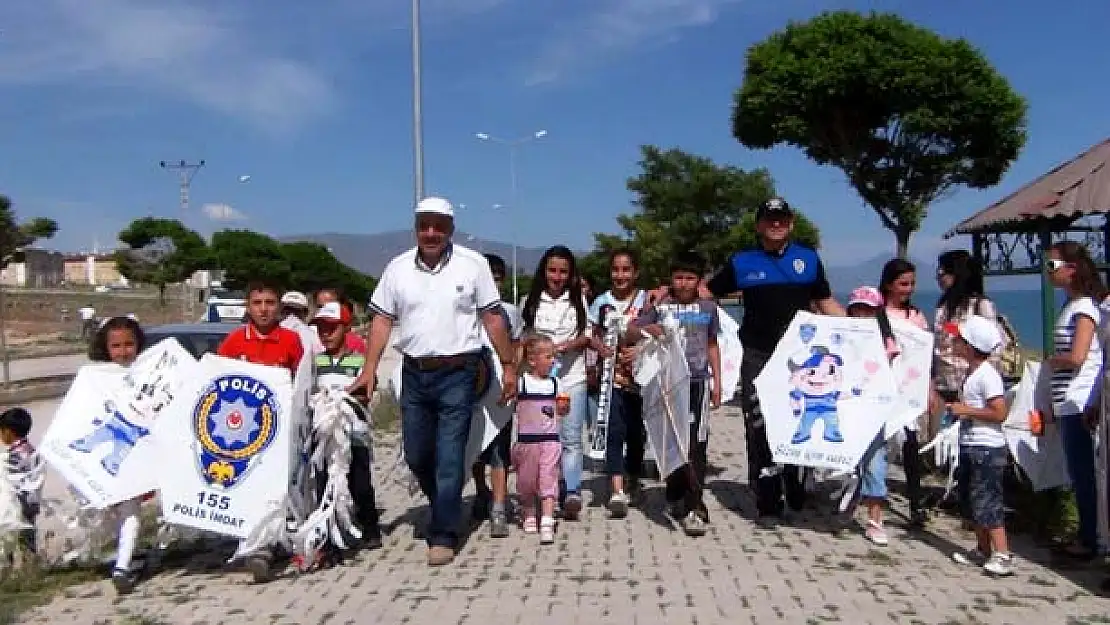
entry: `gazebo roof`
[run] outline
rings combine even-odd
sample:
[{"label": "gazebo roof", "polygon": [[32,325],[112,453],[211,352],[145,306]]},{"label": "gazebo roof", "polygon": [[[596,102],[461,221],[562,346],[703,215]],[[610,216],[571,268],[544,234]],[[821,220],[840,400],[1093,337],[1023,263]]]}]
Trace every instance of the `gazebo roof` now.
[{"label": "gazebo roof", "polygon": [[1110,137],[1072,159],[1063,163],[1004,198],[961,222],[944,234],[945,239],[960,234],[974,234],[992,231],[1023,230],[1020,223],[1046,219],[1063,218],[1070,220],[1081,216],[1110,213]]}]

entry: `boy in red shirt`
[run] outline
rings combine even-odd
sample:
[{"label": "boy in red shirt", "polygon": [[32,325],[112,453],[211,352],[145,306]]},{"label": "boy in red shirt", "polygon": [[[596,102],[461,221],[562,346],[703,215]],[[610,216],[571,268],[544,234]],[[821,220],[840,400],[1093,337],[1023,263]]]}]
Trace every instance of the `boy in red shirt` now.
[{"label": "boy in red shirt", "polygon": [[[304,352],[300,337],[296,332],[280,326],[280,290],[271,283],[259,281],[249,283],[247,287],[247,322],[229,334],[217,349],[219,356],[247,361],[256,364],[285,368],[294,376]],[[272,563],[274,556],[273,549],[262,549],[247,556],[245,563],[256,583],[266,582],[273,576]]]},{"label": "boy in red shirt", "polygon": [[280,326],[280,290],[272,284],[260,281],[247,284],[247,323],[230,333],[216,351],[220,356],[248,361],[252,363],[287,368],[294,375],[304,353],[299,334]]}]

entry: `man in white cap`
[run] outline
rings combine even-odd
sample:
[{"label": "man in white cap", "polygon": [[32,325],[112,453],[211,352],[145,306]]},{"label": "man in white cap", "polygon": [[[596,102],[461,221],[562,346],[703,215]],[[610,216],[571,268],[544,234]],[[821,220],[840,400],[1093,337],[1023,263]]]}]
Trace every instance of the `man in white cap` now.
[{"label": "man in white cap", "polygon": [[504,369],[502,402],[515,398],[517,377],[509,335],[500,310],[500,297],[487,261],[481,254],[453,243],[454,211],[448,200],[432,196],[418,202],[415,213],[416,247],[397,256],[385,268],[368,306],[375,314],[370,328],[365,367],[349,390],[366,387],[370,395],[376,382],[378,365],[395,323],[398,330],[396,348],[403,354],[401,407],[404,456],[431,505],[431,521],[426,534],[429,549],[426,557],[431,567],[452,562],[459,544],[459,527],[462,515],[462,492],[467,475],[465,453],[473,410],[478,401],[479,371],[484,367],[481,329],[484,325]]},{"label": "man in white cap", "polygon": [[309,305],[307,297],[304,293],[297,291],[287,291],[280,299],[283,317],[279,326],[295,331],[301,340],[304,351],[305,358],[313,358],[324,351],[324,347],[316,331],[307,324]]}]

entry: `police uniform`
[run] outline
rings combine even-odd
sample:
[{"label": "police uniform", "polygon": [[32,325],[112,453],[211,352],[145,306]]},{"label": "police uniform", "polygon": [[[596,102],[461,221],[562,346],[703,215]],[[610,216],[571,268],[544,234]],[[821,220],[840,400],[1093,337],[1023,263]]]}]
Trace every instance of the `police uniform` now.
[{"label": "police uniform", "polygon": [[762,470],[774,466],[754,382],[798,310],[809,310],[813,302],[831,298],[831,290],[820,258],[813,249],[791,241],[778,253],[759,248],[740,251],[732,256],[724,268],[709,280],[708,289],[718,298],[740,291],[742,295],[743,315],[739,336],[744,349],[741,367],[741,405],[745,418],[749,481],[756,486],[757,506],[760,514],[781,514],[783,509],[781,501],[785,483],[787,503],[798,510],[804,502],[804,489],[799,478],[798,467],[788,466],[783,476],[760,477]]}]

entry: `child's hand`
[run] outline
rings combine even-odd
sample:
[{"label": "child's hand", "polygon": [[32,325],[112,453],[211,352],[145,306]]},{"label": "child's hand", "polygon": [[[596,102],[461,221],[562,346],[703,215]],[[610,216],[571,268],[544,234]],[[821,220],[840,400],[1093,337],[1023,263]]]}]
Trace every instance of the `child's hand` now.
[{"label": "child's hand", "polygon": [[953,402],[946,405],[948,409],[956,418],[969,418],[971,413],[974,409],[962,402]]},{"label": "child's hand", "polygon": [[659,337],[664,333],[663,328],[659,323],[652,324],[646,325],[641,328],[640,329],[644,332],[654,337]]}]

